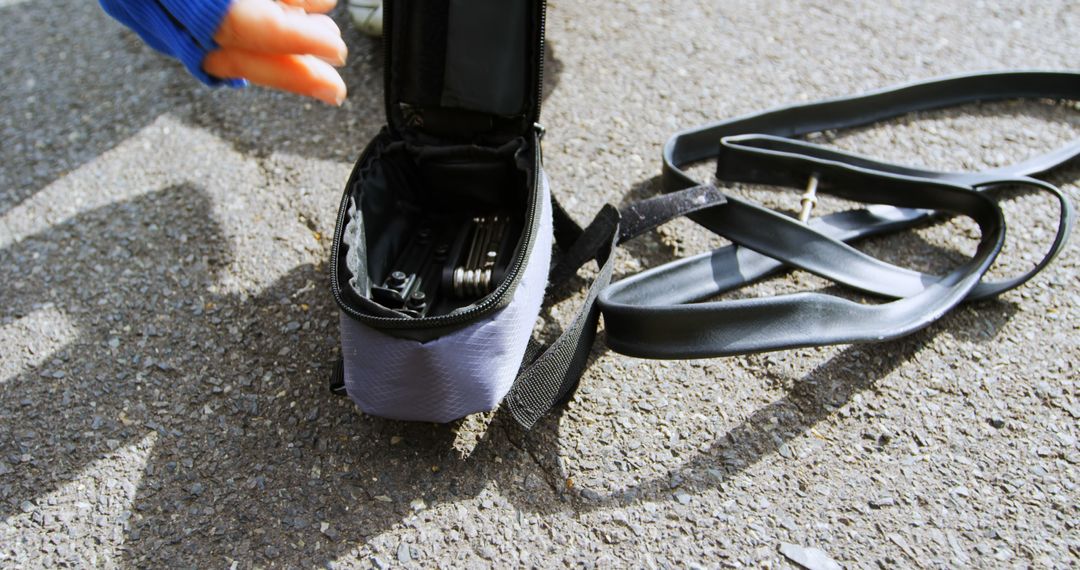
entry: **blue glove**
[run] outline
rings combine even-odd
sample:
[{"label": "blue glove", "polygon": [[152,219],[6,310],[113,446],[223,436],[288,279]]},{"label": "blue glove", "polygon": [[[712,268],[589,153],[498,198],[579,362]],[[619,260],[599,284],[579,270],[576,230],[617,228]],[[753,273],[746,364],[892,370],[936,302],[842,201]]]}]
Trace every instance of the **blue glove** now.
[{"label": "blue glove", "polygon": [[207,54],[218,47],[213,38],[228,11],[231,0],[100,0],[101,5],[107,13],[134,31],[151,47],[182,62],[190,73],[207,85],[215,86],[223,84],[234,87],[246,86],[247,82],[241,79],[230,79],[224,80],[208,75],[201,67]]}]

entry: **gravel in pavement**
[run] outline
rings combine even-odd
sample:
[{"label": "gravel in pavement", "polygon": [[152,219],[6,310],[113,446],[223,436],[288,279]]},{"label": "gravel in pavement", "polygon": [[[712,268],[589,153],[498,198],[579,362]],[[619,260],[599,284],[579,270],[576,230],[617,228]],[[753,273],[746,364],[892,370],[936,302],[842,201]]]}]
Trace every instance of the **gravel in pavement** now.
[{"label": "gravel in pavement", "polygon": [[[805,349],[734,358],[664,362],[631,359],[597,348],[573,402],[527,434],[498,412],[447,425],[408,424],[363,416],[324,385],[337,352],[336,310],[327,290],[326,265],[340,191],[358,152],[383,124],[380,45],[347,29],[349,100],[336,110],[267,91],[206,90],[84,0],[0,1],[0,316],[0,567],[586,567],[792,568],[792,553],[815,553],[844,567],[1076,567],[1080,555],[1077,363],[1080,359],[1079,253],[1074,240],[1051,267],[1024,287],[994,300],[963,306],[919,334],[883,344]],[[660,145],[675,130],[785,103],[841,95],[946,73],[1015,67],[1063,69],[1076,64],[1080,10],[1074,2],[785,0],[730,3],[680,0],[668,2],[550,2],[545,158],[555,194],[581,222],[606,202],[620,204],[656,193]],[[1077,108],[1050,102],[1004,102],[919,114],[870,128],[820,135],[823,142],[882,158],[942,168],[987,169],[1080,137]],[[860,246],[877,256],[929,270],[950,267],[972,249],[974,229],[961,219]],[[1053,204],[1016,192],[1006,196],[1011,241],[996,274],[1021,271],[1047,242]],[[723,242],[682,220],[643,237],[619,253],[620,276]],[[817,278],[796,272],[740,292],[739,296],[831,287]],[[793,211],[798,194],[739,186],[730,190]],[[1080,171],[1074,165],[1050,176],[1077,202]],[[581,293],[545,312],[548,323],[567,321]]]}]

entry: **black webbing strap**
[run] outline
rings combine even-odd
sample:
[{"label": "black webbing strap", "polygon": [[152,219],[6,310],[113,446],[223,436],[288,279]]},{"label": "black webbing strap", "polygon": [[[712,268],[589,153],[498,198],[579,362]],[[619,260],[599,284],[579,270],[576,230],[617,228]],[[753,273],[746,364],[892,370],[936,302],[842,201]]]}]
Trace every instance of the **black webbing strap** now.
[{"label": "black webbing strap", "polygon": [[599,258],[600,270],[590,287],[585,301],[571,324],[563,330],[562,334],[532,361],[524,364],[504,401],[508,410],[518,423],[528,430],[538,420],[572,391],[582,373],[595,338],[599,314],[595,302],[597,296],[610,282],[619,223],[618,210],[607,204],[584,231],[578,243],[585,239],[598,244],[591,253]]},{"label": "black webbing strap", "polygon": [[[1019,285],[1043,268],[1061,250],[1072,222],[1071,207],[1057,187],[1032,177],[1080,155],[1080,141],[1013,166],[979,173],[935,172],[885,163],[788,138],[819,131],[863,125],[908,113],[972,102],[1025,97],[1080,99],[1080,73],[1017,72],[978,74],[929,81],[861,96],[783,108],[683,132],[670,139],[664,149],[664,182],[669,194],[630,205],[621,213],[607,205],[570,248],[552,274],[553,282],[571,277],[577,268],[595,257],[601,269],[572,325],[532,363],[524,366],[506,401],[513,417],[527,429],[575,388],[594,338],[599,309],[604,313],[608,344],[619,352],[643,357],[684,358],[728,355],[814,345],[876,341],[907,334],[930,324],[962,300],[992,296]],[[890,265],[851,248],[844,241],[909,228],[930,215],[967,215],[979,225],[982,238],[972,258],[944,276],[934,276]],[[1061,204],[1057,237],[1042,260],[1025,274],[1002,282],[980,282],[1003,245],[1005,228],[1001,209],[984,191],[1008,184],[1024,185],[1053,194]],[[717,180],[800,186],[813,176],[820,192],[876,205],[802,222],[721,193],[713,185],[699,185],[680,169],[688,163],[718,157]],[[683,214],[736,244],[705,254],[668,263],[610,285],[613,246]],[[823,294],[805,293],[758,299],[688,304],[746,284],[787,267],[801,268],[863,291],[900,300],[877,305],[866,305]]]},{"label": "black webbing strap", "polygon": [[565,252],[559,263],[552,272],[551,283],[557,285],[570,279],[578,268],[595,258],[600,270],[590,287],[585,300],[571,324],[542,353],[534,344],[530,347],[521,370],[505,400],[507,408],[516,421],[527,429],[572,392],[581,376],[596,335],[598,316],[597,297],[610,283],[614,261],[614,251],[617,244],[642,234],[672,219],[722,203],[727,198],[713,186],[699,186],[635,203],[620,211],[607,204]]},{"label": "black webbing strap", "polygon": [[556,245],[563,251],[568,250],[581,237],[583,230],[566,211],[559,201],[552,198],[553,214],[553,232]]}]

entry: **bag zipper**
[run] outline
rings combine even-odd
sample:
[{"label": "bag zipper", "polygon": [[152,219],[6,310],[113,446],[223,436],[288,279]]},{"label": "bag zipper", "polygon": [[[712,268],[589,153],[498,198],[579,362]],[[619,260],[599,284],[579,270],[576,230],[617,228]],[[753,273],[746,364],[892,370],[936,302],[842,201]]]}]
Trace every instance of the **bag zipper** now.
[{"label": "bag zipper", "polygon": [[391,62],[393,18],[393,9],[395,2],[392,0],[383,2],[383,39],[384,59],[383,63],[384,67],[384,105],[387,122],[390,127],[394,127],[392,118],[393,116],[391,96]]},{"label": "bag zipper", "polygon": [[532,125],[537,126],[540,124],[540,118],[543,95],[544,70],[546,59],[546,16],[547,0],[541,0],[540,5],[540,28],[538,42],[539,65],[537,67],[535,108],[531,120]]},{"label": "bag zipper", "polygon": [[[340,202],[331,255],[331,291],[340,309],[351,317],[375,328],[406,329],[431,328],[461,324],[484,316],[501,307],[507,295],[512,295],[521,279],[522,271],[533,249],[541,211],[541,200],[540,183],[542,175],[540,168],[539,134],[533,137],[534,162],[537,166],[534,171],[531,196],[527,216],[528,223],[524,224],[522,236],[525,245],[516,252],[506,277],[493,292],[472,306],[446,315],[418,318],[373,316],[358,310],[346,302],[340,283],[339,268],[348,199],[357,180],[350,178]],[[366,161],[375,141],[361,155],[358,164]]]}]

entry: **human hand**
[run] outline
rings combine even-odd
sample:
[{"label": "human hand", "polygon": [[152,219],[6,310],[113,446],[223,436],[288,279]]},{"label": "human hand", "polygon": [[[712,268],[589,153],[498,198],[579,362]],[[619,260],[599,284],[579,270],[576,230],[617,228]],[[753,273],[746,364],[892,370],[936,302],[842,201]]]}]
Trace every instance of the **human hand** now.
[{"label": "human hand", "polygon": [[332,105],[340,105],[346,95],[346,85],[334,67],[344,65],[348,50],[334,21],[324,14],[335,6],[337,0],[232,0],[229,10],[214,37],[220,48],[207,55],[203,62],[203,70],[213,76],[224,79],[243,78],[255,84],[313,97]]}]

